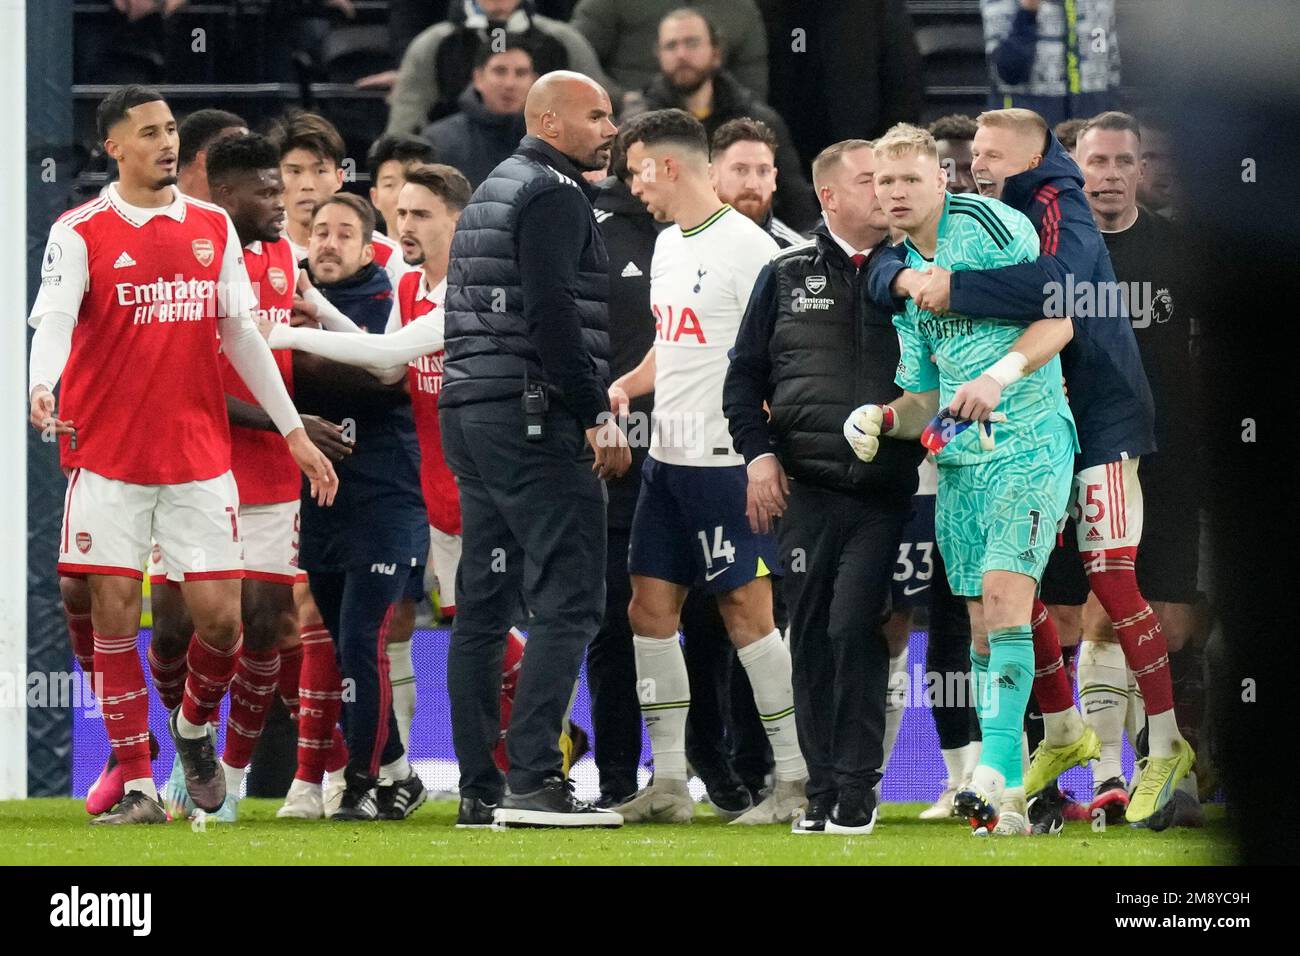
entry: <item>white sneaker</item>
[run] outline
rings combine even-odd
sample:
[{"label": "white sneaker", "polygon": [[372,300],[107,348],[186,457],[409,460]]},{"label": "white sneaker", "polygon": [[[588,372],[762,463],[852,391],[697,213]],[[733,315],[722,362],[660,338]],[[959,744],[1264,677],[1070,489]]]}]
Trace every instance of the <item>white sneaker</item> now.
[{"label": "white sneaker", "polygon": [[332,816],[340,807],[343,796],[346,789],[346,782],[344,776],[344,770],[328,773],[323,796],[323,808],[325,816]]},{"label": "white sneaker", "polygon": [[959,787],[951,781],[946,781],[944,790],[931,806],[920,812],[919,819],[924,820],[942,820],[951,819],[954,815],[954,797]]},{"label": "white sneaker", "polygon": [[656,778],[623,805],[612,808],[627,823],[689,823],[693,819],[695,806],[685,780]]},{"label": "white sneaker", "polygon": [[797,819],[808,805],[805,791],[807,780],[801,779],[794,781],[777,780],[774,784],[772,792],[756,806],[729,824],[742,826],[751,825],[787,824]]},{"label": "white sneaker", "polygon": [[324,811],[321,786],[294,778],[283,805],[276,813],[277,818],[302,819],[322,819],[325,815]]}]

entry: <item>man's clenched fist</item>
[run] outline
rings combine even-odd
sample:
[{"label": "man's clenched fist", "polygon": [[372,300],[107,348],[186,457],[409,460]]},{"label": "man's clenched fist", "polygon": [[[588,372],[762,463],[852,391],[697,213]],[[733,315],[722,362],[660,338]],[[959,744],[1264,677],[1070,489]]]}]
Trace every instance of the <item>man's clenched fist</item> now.
[{"label": "man's clenched fist", "polygon": [[869,404],[858,407],[847,418],[843,427],[843,433],[857,457],[866,463],[873,460],[879,450],[879,436],[892,430],[894,423],[893,409],[887,406],[882,406]]}]

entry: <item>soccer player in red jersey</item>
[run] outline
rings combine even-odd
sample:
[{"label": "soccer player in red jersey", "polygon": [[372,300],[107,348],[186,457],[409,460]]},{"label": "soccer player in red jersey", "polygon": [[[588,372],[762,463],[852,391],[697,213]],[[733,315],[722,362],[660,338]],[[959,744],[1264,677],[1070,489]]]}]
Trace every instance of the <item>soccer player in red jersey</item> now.
[{"label": "soccer player in red jersey", "polygon": [[[300,645],[292,591],[297,572],[299,471],[282,438],[227,360],[222,362],[227,410],[231,424],[232,468],[239,494],[239,520],[244,548],[242,599],[244,641],[232,681],[222,768],[226,781],[226,801],[211,820],[234,822],[243,778],[279,684],[282,645],[292,653]],[[229,213],[244,248],[245,262],[257,301],[254,318],[288,323],[298,273],[288,242],[281,235],[285,219],[278,150],[263,136],[245,135],[223,139],[208,150],[206,176],[214,200]],[[169,576],[161,549],[154,549],[160,568],[150,567],[154,587],[154,636],[148,660],[161,697],[168,703],[163,687],[168,669],[178,664],[182,683],[191,627],[172,572]],[[336,462],[351,452],[339,426],[312,415],[301,415],[310,438]],[[192,812],[178,761],[162,796],[172,818]],[[275,355],[285,387],[292,393],[294,368],[288,355]],[[164,638],[169,633],[180,638],[169,649]]]},{"label": "soccer player in red jersey", "polygon": [[[64,214],[52,227],[42,266],[42,284],[29,320],[36,330],[30,361],[30,424],[60,434],[62,464],[71,470],[60,541],[59,572],[89,579],[96,673],[102,686],[101,703],[126,790],[116,809],[95,819],[112,824],[161,822],[166,817],[151,776],[147,690],[136,647],[141,597],[139,583],[152,534],[180,574],[198,638],[190,645],[185,696],[168,721],[197,806],[215,812],[225,798],[225,780],[216,760],[212,722],[231,679],[241,637],[239,586],[243,577],[237,490],[230,469],[230,437],[224,404],[219,346],[275,422],[321,503],[333,501],[338,480],[328,460],[309,440],[269,354],[249,319],[251,292],[234,226],[222,209],[185,197],[175,188],[178,139],[172,111],[156,92],[132,84],[110,93],[99,106],[96,123],[107,153],[118,163],[120,179],[102,197]],[[165,411],[142,429],[136,421],[140,410],[161,405]],[[58,413],[52,389],[63,381]]]}]

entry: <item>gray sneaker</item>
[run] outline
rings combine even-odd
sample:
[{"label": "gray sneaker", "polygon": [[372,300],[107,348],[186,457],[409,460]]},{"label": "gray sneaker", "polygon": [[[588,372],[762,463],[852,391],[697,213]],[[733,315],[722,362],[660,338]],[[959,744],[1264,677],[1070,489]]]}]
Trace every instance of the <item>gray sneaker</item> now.
[{"label": "gray sneaker", "polygon": [[91,825],[157,824],[168,822],[167,814],[160,802],[138,791],[125,792],[123,797],[113,809],[91,819]]},{"label": "gray sneaker", "polygon": [[807,780],[801,779],[796,781],[786,781],[778,780],[774,783],[772,791],[761,803],[728,824],[738,826],[790,823],[799,817],[807,805],[805,791]]},{"label": "gray sneaker", "polygon": [[614,808],[626,823],[689,823],[693,819],[695,805],[684,780],[656,778],[624,804]]},{"label": "gray sneaker", "polygon": [[181,709],[179,704],[170,714],[168,725],[184,774],[186,788],[195,806],[209,813],[214,813],[221,809],[226,795],[225,777],[219,765],[215,750],[215,729],[209,724],[203,737],[196,739],[182,737],[177,728],[177,718]]}]

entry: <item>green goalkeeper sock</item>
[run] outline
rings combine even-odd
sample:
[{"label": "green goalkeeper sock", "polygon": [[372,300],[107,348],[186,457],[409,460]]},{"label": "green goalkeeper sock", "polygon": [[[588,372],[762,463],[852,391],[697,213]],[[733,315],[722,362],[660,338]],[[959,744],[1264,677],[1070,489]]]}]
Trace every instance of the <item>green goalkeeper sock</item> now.
[{"label": "green goalkeeper sock", "polygon": [[1022,764],[1021,739],[1025,711],[1032,688],[1034,669],[1034,657],[1031,626],[1025,625],[989,630],[990,653],[987,659],[986,692],[979,697],[979,714],[983,737],[982,764],[1003,774],[1006,788],[1022,787],[1024,768]]}]

